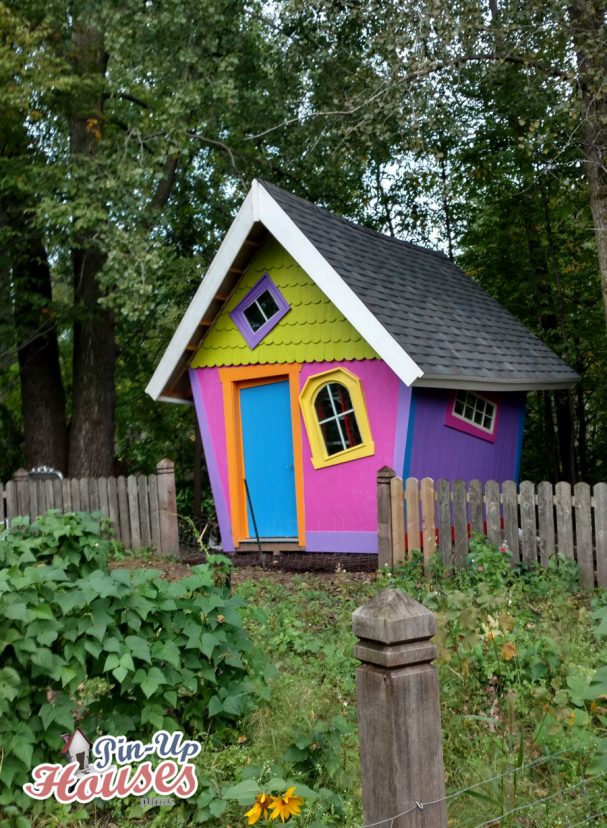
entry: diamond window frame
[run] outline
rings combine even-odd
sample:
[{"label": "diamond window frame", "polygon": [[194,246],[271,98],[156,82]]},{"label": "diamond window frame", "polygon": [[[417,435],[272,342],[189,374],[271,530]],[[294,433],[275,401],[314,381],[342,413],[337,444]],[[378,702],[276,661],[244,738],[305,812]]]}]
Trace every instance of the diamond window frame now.
[{"label": "diamond window frame", "polygon": [[[344,368],[337,368],[308,377],[300,395],[300,405],[312,453],[311,461],[314,468],[319,469],[362,458],[375,454],[375,444],[372,438],[367,409],[360,378]],[[322,388],[330,384],[339,384],[344,386],[349,392],[353,412],[361,439],[361,442],[333,454],[328,453],[315,405],[316,399]]]},{"label": "diamond window frame", "polygon": [[[490,442],[495,442],[497,431],[499,408],[497,401],[489,396],[462,389],[452,393],[445,418],[445,425],[468,434]],[[490,421],[489,425],[484,425],[488,417]]]},{"label": "diamond window frame", "polygon": [[[291,307],[266,271],[262,277],[230,313],[230,317],[251,349],[254,349],[291,309]],[[259,305],[258,300],[265,292],[269,293],[277,306],[278,310],[271,316],[254,332],[244,312],[256,303]],[[264,310],[260,308],[264,316]]]}]

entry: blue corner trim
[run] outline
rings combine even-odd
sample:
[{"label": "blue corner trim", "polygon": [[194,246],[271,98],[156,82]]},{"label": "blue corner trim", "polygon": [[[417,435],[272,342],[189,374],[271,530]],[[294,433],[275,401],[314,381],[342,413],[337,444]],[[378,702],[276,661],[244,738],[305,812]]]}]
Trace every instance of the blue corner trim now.
[{"label": "blue corner trim", "polygon": [[414,425],[416,409],[416,393],[413,387],[411,398],[406,445],[404,464],[402,476],[404,481],[408,478],[410,473],[411,457],[413,442]]},{"label": "blue corner trim", "polygon": [[514,479],[517,483],[520,482],[520,476],[522,452],[523,440],[525,424],[526,406],[526,400],[524,397],[521,402],[521,406],[519,416],[517,443],[515,456],[514,473]]}]

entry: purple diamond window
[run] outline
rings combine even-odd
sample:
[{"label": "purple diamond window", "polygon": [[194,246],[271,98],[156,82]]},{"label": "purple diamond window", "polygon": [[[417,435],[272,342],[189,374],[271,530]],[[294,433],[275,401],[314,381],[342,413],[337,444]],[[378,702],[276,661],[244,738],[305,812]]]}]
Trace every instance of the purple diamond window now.
[{"label": "purple diamond window", "polygon": [[267,272],[263,276],[238,305],[231,311],[230,316],[251,349],[255,348],[285,315],[291,308]]}]

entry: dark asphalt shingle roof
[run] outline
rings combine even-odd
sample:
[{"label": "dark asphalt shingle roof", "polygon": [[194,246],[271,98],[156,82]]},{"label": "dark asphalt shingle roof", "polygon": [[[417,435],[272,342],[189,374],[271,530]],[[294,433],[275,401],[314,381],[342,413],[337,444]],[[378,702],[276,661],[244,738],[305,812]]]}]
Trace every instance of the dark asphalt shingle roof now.
[{"label": "dark asphalt shingle roof", "polygon": [[443,254],[383,235],[333,214],[271,184],[261,181],[263,186],[385,328],[425,373],[422,381],[455,379],[511,385],[522,388],[546,385],[567,387],[579,379],[578,375],[548,347]]}]

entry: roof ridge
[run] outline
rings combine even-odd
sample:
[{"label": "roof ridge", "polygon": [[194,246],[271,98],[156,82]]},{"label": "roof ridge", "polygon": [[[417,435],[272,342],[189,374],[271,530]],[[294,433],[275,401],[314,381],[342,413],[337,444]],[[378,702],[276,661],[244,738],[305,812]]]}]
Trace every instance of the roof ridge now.
[{"label": "roof ridge", "polygon": [[420,251],[421,253],[434,255],[454,266],[457,267],[449,258],[446,254],[438,250],[428,248],[406,240],[384,234],[379,231],[356,222],[330,210],[328,208],[315,204],[300,196],[283,189],[277,185],[262,179],[256,179],[264,188],[269,187],[278,190],[284,195],[299,201],[306,205],[306,207],[311,208],[326,214],[332,218],[344,223],[354,230],[363,232],[378,237],[381,241],[394,243],[400,246],[405,246],[414,250]]}]

